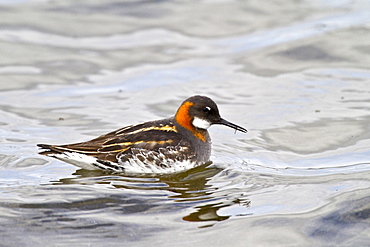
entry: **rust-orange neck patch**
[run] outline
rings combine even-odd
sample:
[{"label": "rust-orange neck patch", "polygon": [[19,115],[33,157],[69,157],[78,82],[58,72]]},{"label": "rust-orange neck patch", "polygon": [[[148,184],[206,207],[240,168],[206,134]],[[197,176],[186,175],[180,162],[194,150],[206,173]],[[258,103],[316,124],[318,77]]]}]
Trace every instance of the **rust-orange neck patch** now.
[{"label": "rust-orange neck patch", "polygon": [[192,132],[195,137],[203,141],[204,143],[206,140],[206,136],[205,138],[206,131],[203,130],[202,132],[198,131],[197,130],[192,124],[192,120],[193,120],[189,114],[189,108],[195,104],[191,102],[185,102],[185,103],[181,105],[176,114],[175,119],[178,124]]}]

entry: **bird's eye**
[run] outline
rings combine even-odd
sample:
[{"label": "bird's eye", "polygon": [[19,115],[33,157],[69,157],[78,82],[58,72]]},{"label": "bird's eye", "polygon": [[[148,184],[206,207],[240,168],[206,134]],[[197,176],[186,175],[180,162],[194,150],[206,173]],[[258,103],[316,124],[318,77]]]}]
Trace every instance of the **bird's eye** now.
[{"label": "bird's eye", "polygon": [[208,106],[204,108],[203,107],[203,112],[207,113],[211,112],[211,108]]}]

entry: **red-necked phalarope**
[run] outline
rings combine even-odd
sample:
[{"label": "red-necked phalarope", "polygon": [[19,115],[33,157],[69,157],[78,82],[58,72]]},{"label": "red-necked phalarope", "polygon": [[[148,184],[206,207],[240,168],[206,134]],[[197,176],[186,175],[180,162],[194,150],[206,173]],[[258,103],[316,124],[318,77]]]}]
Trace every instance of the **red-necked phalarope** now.
[{"label": "red-necked phalarope", "polygon": [[242,132],[248,131],[244,128],[229,122],[221,118],[217,106],[214,101],[207,97],[198,95],[189,98],[184,101],[178,109],[175,116],[163,120],[151,121],[135,125],[125,127],[101,136],[89,141],[74,144],[62,145],[37,144],[43,149],[39,154],[50,156],[75,165],[82,168],[91,170],[102,169],[116,172],[139,173],[171,173],[178,172],[193,168],[209,161],[211,150],[211,144],[209,135],[207,129],[214,124],[222,124]]}]

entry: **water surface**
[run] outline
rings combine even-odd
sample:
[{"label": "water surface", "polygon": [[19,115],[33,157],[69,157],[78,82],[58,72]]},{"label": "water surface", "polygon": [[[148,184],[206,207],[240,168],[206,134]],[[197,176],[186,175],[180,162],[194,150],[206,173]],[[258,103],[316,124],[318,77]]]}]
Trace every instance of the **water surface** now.
[{"label": "water surface", "polygon": [[[0,230],[4,246],[233,246],[365,246],[369,244],[370,146],[370,51],[370,4],[366,1],[276,1],[265,3],[258,1],[199,1],[120,2],[108,1],[0,1],[0,99]],[[38,155],[36,143],[61,144],[84,141],[126,125],[172,116],[183,99],[195,94],[207,95],[216,101],[224,118],[249,129],[246,135],[221,126],[214,126],[210,129],[213,145],[212,166],[205,165],[183,173],[161,176],[114,174],[96,171],[86,171],[60,161]]]}]

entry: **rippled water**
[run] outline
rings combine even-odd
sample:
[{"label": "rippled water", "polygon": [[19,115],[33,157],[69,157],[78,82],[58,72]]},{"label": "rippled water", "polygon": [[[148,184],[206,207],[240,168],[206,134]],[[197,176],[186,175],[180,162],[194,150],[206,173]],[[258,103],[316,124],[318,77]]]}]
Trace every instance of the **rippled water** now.
[{"label": "rippled water", "polygon": [[[302,246],[368,246],[370,241],[370,66],[370,4],[366,1],[190,1],[122,1],[4,1],[0,2],[0,140],[0,227],[2,246]],[[64,144],[88,140],[96,136],[129,124],[172,116],[183,99],[195,94],[207,95],[216,101],[224,118],[249,129],[246,135],[221,126],[213,126],[210,130],[213,143],[212,163],[183,173],[163,176],[137,176],[81,170],[71,165],[38,155],[36,143]]]}]

